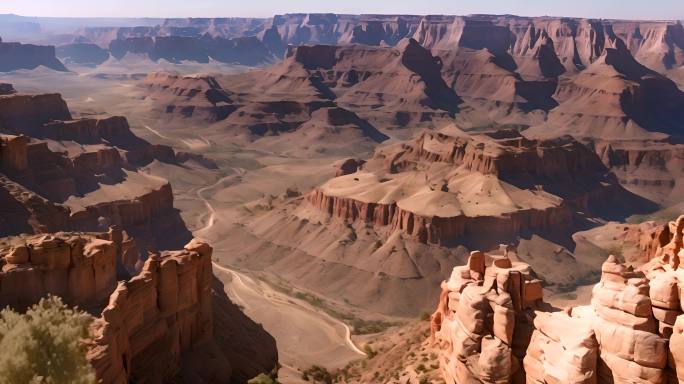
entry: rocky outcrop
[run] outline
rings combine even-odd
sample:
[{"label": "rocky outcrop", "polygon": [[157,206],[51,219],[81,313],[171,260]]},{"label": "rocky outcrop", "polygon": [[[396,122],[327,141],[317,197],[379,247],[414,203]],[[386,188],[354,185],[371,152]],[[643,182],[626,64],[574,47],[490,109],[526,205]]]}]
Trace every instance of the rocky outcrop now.
[{"label": "rocky outcrop", "polygon": [[75,305],[95,313],[105,306],[116,286],[117,278],[117,260],[122,259],[123,246],[122,237],[117,243],[106,233],[98,235],[58,233],[41,235],[23,235],[19,237],[2,238],[2,264],[0,299],[3,307],[8,305],[17,310],[23,310],[49,294],[60,296],[70,305]]},{"label": "rocky outcrop", "polygon": [[173,195],[168,182],[136,173],[139,167],[156,160],[172,163],[176,162],[175,152],[170,147],[150,144],[134,135],[124,117],[99,117],[74,120],[60,94],[42,95],[18,95],[0,96],[0,131],[5,132],[0,137],[0,167],[2,199],[7,205],[8,214],[0,226],[0,235],[10,235],[21,233],[42,233],[59,230],[102,230],[113,224],[121,226],[134,236],[142,249],[174,248],[189,240],[190,234],[173,206]]},{"label": "rocky outcrop", "polygon": [[528,265],[519,263],[514,264],[505,256],[495,259],[490,267],[486,267],[486,254],[474,251],[469,257],[467,266],[454,268],[450,280],[442,284],[442,293],[438,309],[432,317],[433,331],[443,352],[440,357],[440,367],[448,383],[505,383],[521,377],[522,363],[533,329],[527,314],[542,306],[542,288],[540,280],[535,279]]},{"label": "rocky outcrop", "polygon": [[[616,205],[622,199],[630,200],[633,196],[623,190],[594,153],[581,144],[569,138],[544,141],[529,140],[513,131],[500,131],[482,135],[471,135],[446,132],[424,132],[414,140],[379,149],[374,157],[361,170],[351,162],[339,177],[331,180],[308,195],[306,201],[321,212],[348,222],[362,222],[391,232],[400,231],[423,243],[448,245],[477,238],[479,233],[488,233],[489,238],[510,239],[521,233],[555,231],[572,227],[574,210],[600,212],[600,201],[610,194],[615,197]],[[520,198],[513,207],[502,204],[489,207],[487,200],[495,198],[501,191],[519,187],[521,193],[508,193],[504,199],[512,199],[529,193],[529,198]],[[530,192],[532,179],[537,188],[555,196]],[[474,185],[480,192],[472,191]]]},{"label": "rocky outcrop", "polygon": [[41,46],[29,44],[25,44],[10,42],[2,42],[0,39],[0,72],[8,72],[21,69],[27,69],[31,70],[36,68],[42,66],[58,71],[67,71],[67,68],[59,61],[55,55],[55,46]]},{"label": "rocky outcrop", "polygon": [[[371,203],[338,196],[328,196],[323,189],[316,189],[306,196],[306,201],[320,211],[348,222],[360,222],[372,225],[380,229],[384,228],[390,232],[401,231],[416,241],[428,244],[452,245],[476,239],[485,232],[493,238],[510,239],[521,233],[558,230],[572,226],[572,213],[567,206],[550,207],[544,210],[524,209],[499,216],[477,215],[472,217],[462,214],[451,216],[436,214],[430,217],[428,213],[417,212],[409,206],[402,209],[402,203]],[[430,200],[430,195],[422,197]]]},{"label": "rocky outcrop", "polygon": [[455,268],[449,280],[443,283],[440,303],[432,318],[433,335],[441,347],[440,368],[447,383],[475,382],[580,383],[656,383],[682,381],[682,326],[684,314],[680,299],[681,273],[678,262],[681,256],[684,221],[683,216],[668,225],[669,236],[663,234],[654,259],[637,269],[626,265],[618,257],[610,256],[603,265],[601,280],[593,289],[591,305],[567,308],[561,311],[543,303],[541,284],[534,283],[528,266],[497,256],[490,256],[477,252],[471,254],[468,265]]},{"label": "rocky outcrop", "polygon": [[162,59],[175,63],[179,63],[183,61],[190,61],[202,63],[208,63],[210,59],[221,62],[248,65],[257,65],[267,63],[274,59],[273,53],[269,51],[262,41],[253,36],[249,36],[232,38],[214,37],[208,35],[198,36],[166,35],[160,35],[152,34],[152,36],[139,36],[113,40],[109,44],[110,53],[117,59],[123,59],[127,53],[146,55],[150,60],[157,61]]},{"label": "rocky outcrop", "polygon": [[[106,233],[61,233],[0,238],[0,307],[8,306],[21,311],[49,294],[61,296],[66,303],[85,309],[97,317],[93,327],[93,339],[89,342],[87,358],[94,367],[99,383],[158,382],[176,379],[181,374],[193,382],[243,382],[259,373],[276,370],[277,356],[273,339],[237,309],[213,284],[210,245],[194,239],[183,250],[152,253],[142,267],[130,264],[130,254],[137,253],[132,240],[119,228],[113,227]],[[231,331],[231,337],[226,339],[225,328]],[[241,346],[241,342],[250,343],[251,349]],[[214,325],[215,318],[226,323]]]},{"label": "rocky outcrop", "polygon": [[[205,244],[195,241],[187,245],[185,251],[171,252],[150,256],[139,274],[128,281],[119,283],[111,292],[108,303],[98,321],[94,345],[90,350],[88,356],[102,382],[109,383],[123,383],[142,380],[157,381],[169,380],[177,374],[181,365],[181,354],[201,343],[210,342],[213,334],[211,284],[212,279],[211,258],[211,248]],[[230,366],[222,372],[230,377]]]},{"label": "rocky outcrop", "polygon": [[141,147],[149,144],[137,137],[132,133],[125,117],[119,116],[108,116],[110,117],[92,118],[86,118],[75,120],[55,120],[42,125],[36,135],[37,137],[61,141],[66,140],[74,141],[83,144],[100,144],[104,142],[125,149]]},{"label": "rocky outcrop", "polygon": [[347,175],[355,173],[360,170],[365,162],[365,160],[351,158],[337,161],[333,166],[336,169],[335,176],[336,177]]},{"label": "rocky outcrop", "polygon": [[40,126],[53,120],[71,120],[72,118],[66,103],[59,94],[19,95],[0,96],[0,129],[5,133],[10,133],[15,134],[24,133],[30,135],[36,131]]},{"label": "rocky outcrop", "polygon": [[223,120],[237,109],[229,91],[224,90],[215,78],[210,76],[182,76],[175,74],[161,72],[149,74],[145,79],[144,84],[148,91],[148,98],[161,108],[165,114],[187,118],[196,118],[211,122]]},{"label": "rocky outcrop", "polygon": [[0,174],[0,202],[3,208],[3,214],[0,218],[0,233],[4,236],[25,233],[41,233],[54,232],[68,228],[69,210],[65,207],[49,200]]},{"label": "rocky outcrop", "polygon": [[89,66],[96,66],[101,64],[108,60],[110,56],[109,52],[95,44],[85,43],[74,43],[70,44],[62,45],[56,48],[56,56],[68,64],[75,64]]},{"label": "rocky outcrop", "polygon": [[530,140],[512,130],[502,130],[478,137],[465,135],[457,136],[436,132],[424,132],[416,139],[403,144],[400,149],[393,153],[381,154],[386,160],[385,166],[392,172],[400,172],[422,161],[445,163],[479,173],[496,175],[503,178],[511,178],[516,175],[527,174],[536,179],[552,179],[575,178],[585,174],[605,173],[606,169],[596,156],[588,148],[569,137],[550,140]]},{"label": "rocky outcrop", "polygon": [[654,201],[664,205],[668,205],[679,200],[676,186],[682,177],[682,162],[684,158],[684,145],[653,141],[637,142],[632,141],[620,142],[594,140],[595,152],[601,157],[602,162],[614,172],[622,185],[631,190]]}]

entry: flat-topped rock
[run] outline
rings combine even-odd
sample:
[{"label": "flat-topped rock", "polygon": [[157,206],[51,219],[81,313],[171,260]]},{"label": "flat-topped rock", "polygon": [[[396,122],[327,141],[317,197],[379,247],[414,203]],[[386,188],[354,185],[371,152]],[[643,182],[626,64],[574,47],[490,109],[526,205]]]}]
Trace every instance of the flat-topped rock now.
[{"label": "flat-topped rock", "polygon": [[373,158],[363,165],[363,169],[341,175],[323,184],[307,196],[307,201],[321,211],[347,221],[359,221],[405,231],[422,242],[445,244],[484,231],[501,239],[510,237],[527,230],[537,231],[552,230],[572,225],[572,209],[590,210],[593,203],[609,193],[626,198],[630,194],[623,190],[594,153],[584,146],[570,138],[542,141],[530,140],[513,131],[501,131],[477,135],[469,135],[452,127],[440,132],[425,132],[413,140],[377,149]]}]

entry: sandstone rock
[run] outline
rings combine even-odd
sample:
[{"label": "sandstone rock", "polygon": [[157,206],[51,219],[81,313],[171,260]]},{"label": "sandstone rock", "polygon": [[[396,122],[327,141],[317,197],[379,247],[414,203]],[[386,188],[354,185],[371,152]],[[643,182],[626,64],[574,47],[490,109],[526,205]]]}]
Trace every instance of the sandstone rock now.
[{"label": "sandstone rock", "polygon": [[[102,311],[101,337],[96,340],[96,346],[89,357],[98,371],[99,377],[105,382],[114,382],[134,378],[138,380],[171,378],[180,370],[182,352],[211,339],[212,332],[211,295],[211,247],[194,239],[187,247],[187,251],[167,252],[150,256],[140,274],[129,281],[121,283],[111,293],[108,306]],[[161,371],[148,371],[154,366]],[[153,350],[156,354],[153,359],[150,354]]]},{"label": "sandstone rock", "polygon": [[[492,255],[487,258],[491,264],[484,267],[484,279],[476,279],[481,274],[474,272],[481,267],[481,253],[474,252],[465,266],[455,268],[448,282],[443,283],[439,306],[432,318],[432,333],[441,350],[440,368],[447,383],[471,383],[516,382],[516,363],[521,361],[527,383],[657,383],[684,381],[682,373],[684,326],[680,294],[681,271],[673,260],[682,247],[684,220],[680,219],[669,224],[670,236],[657,247],[654,258],[639,270],[627,265],[619,257],[611,256],[603,263],[601,281],[594,286],[591,305],[570,308],[557,312],[547,312],[551,308],[544,304],[539,282],[531,277],[529,266],[514,263],[505,257]],[[523,337],[528,330],[532,334]]]},{"label": "sandstone rock", "polygon": [[[394,232],[401,231],[421,243],[450,245],[461,239],[486,242],[480,234],[487,233],[487,239],[513,239],[520,232],[554,230],[570,224],[572,207],[577,206],[586,211],[606,193],[625,197],[629,194],[606,175],[606,169],[598,157],[581,144],[569,138],[554,140],[528,140],[517,132],[503,131],[480,135],[467,135],[452,127],[441,132],[425,132],[413,140],[377,149],[373,158],[363,165],[361,171],[356,160],[348,159],[338,165],[337,177],[317,188],[306,196],[306,201],[320,211],[348,222],[362,222]],[[552,190],[561,191],[560,185],[567,185],[571,193],[541,197],[521,184],[520,195],[530,198],[516,198],[515,204],[488,206],[487,201],[500,193],[499,187],[490,187],[490,174],[502,182],[526,179],[554,180]],[[482,188],[469,188],[473,185],[482,185]],[[446,174],[450,166],[454,171]],[[515,195],[507,194],[506,200]]]},{"label": "sandstone rock", "polygon": [[528,267],[520,263],[513,263],[508,259],[501,257],[496,266],[485,267],[485,255],[480,252],[472,252],[466,266],[454,268],[449,282],[442,285],[443,290],[438,309],[433,316],[431,329],[436,340],[445,349],[440,359],[440,367],[448,383],[460,383],[464,382],[483,383],[510,382],[515,375],[519,376],[526,343],[520,343],[520,339],[530,338],[532,329],[529,319],[533,309],[537,309],[537,299],[525,298],[524,282],[534,280]]}]

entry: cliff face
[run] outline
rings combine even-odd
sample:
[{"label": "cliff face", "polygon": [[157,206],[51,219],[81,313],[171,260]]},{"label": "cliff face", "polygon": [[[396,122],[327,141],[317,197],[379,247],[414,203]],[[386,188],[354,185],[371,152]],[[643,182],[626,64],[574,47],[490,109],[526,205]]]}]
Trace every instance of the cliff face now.
[{"label": "cliff face", "polygon": [[72,63],[81,65],[92,66],[96,66],[101,64],[108,60],[110,56],[109,52],[106,50],[101,48],[95,44],[83,43],[73,43],[71,44],[62,45],[56,48],[56,56],[68,64]]},{"label": "cliff face", "polygon": [[109,49],[112,56],[121,60],[127,53],[142,54],[155,61],[162,59],[175,63],[183,61],[190,61],[202,63],[208,63],[210,59],[221,62],[248,65],[256,65],[270,62],[274,60],[274,55],[262,41],[253,36],[238,37],[234,38],[212,37],[207,35],[199,36],[167,35],[154,35],[142,37],[131,37],[109,41]]},{"label": "cliff face", "polygon": [[472,252],[466,266],[455,268],[449,280],[443,282],[439,307],[432,317],[432,333],[441,349],[440,368],[447,383],[523,382],[532,383],[661,383],[682,380],[681,367],[684,356],[680,323],[684,320],[679,298],[680,272],[679,265],[684,225],[684,216],[676,221],[669,223],[658,237],[655,257],[638,269],[626,265],[618,258],[611,255],[603,265],[601,281],[593,288],[591,305],[567,308],[557,311],[543,301],[541,286],[527,265],[504,257]]},{"label": "cliff face", "polygon": [[71,115],[65,102],[59,94],[42,94],[38,95],[12,95],[0,97],[0,126],[4,132],[17,134],[36,128],[52,120],[71,120]]},{"label": "cliff face", "polygon": [[237,109],[231,97],[231,93],[223,89],[216,79],[210,76],[181,76],[160,72],[150,74],[145,78],[144,85],[148,91],[148,98],[161,108],[165,114],[187,118],[196,118],[211,122],[223,120]]},{"label": "cliff face", "polygon": [[[153,255],[147,260],[140,273],[128,281],[119,283],[111,292],[109,302],[102,312],[96,331],[95,344],[91,349],[88,356],[102,381],[108,383],[124,383],[134,380],[162,381],[172,379],[181,367],[181,354],[191,350],[193,346],[211,341],[213,332],[211,284],[212,279],[211,258],[211,247],[198,241],[186,245],[186,250]],[[222,373],[230,377],[231,371],[228,365]]]},{"label": "cliff face", "polygon": [[640,143],[634,142],[609,142],[597,141],[595,148],[604,164],[612,170],[619,179],[621,184],[632,191],[664,205],[668,205],[680,199],[679,193],[676,187],[682,176],[682,163],[684,159],[684,147],[680,144],[673,145],[661,142]]},{"label": "cliff face", "polygon": [[517,234],[532,231],[560,230],[572,226],[572,213],[568,207],[555,207],[542,210],[526,209],[500,216],[485,216],[471,217],[460,215],[450,217],[430,216],[402,208],[396,204],[368,203],[342,197],[328,196],[318,188],[306,196],[306,201],[319,210],[347,222],[363,222],[392,232],[401,231],[420,243],[451,245],[477,238],[484,232],[499,239],[512,239]]},{"label": "cliff face", "polygon": [[[129,263],[130,254],[135,253],[133,241],[120,229],[113,226],[108,233],[66,233],[0,238],[0,305],[22,310],[49,294],[62,296],[66,303],[84,308],[97,317],[93,327],[94,336],[87,355],[101,383],[156,382],[174,380],[181,375],[190,382],[242,381],[275,368],[277,357],[274,340],[243,315],[212,282],[211,247],[194,239],[181,251],[166,251],[159,254],[151,254],[141,269]],[[223,334],[229,328],[233,336],[227,340]],[[226,323],[215,325],[214,318]],[[245,359],[253,363],[242,364]],[[249,348],[239,344],[248,343]]]},{"label": "cliff face", "polygon": [[18,310],[24,310],[50,293],[62,297],[66,303],[96,312],[105,305],[116,285],[117,275],[117,259],[120,259],[121,241],[117,244],[110,240],[106,233],[99,238],[91,235],[66,234],[48,234],[2,239],[3,249],[2,255],[3,271],[0,275],[2,286],[0,301],[4,307],[8,305]]},{"label": "cliff face", "polygon": [[[64,100],[58,94],[36,95],[16,95],[0,96],[0,167],[3,198],[11,208],[14,225],[3,225],[2,234],[6,235],[24,232],[41,233],[58,230],[100,230],[114,224],[120,225],[135,236],[141,248],[173,248],[188,240],[190,236],[173,205],[172,192],[169,183],[136,172],[139,167],[156,160],[176,163],[175,152],[169,147],[151,144],[133,135],[125,117],[101,117],[73,120]],[[168,239],[178,239],[170,244]],[[163,233],[175,233],[164,237]]]},{"label": "cliff face", "polygon": [[[485,232],[496,239],[510,239],[522,233],[567,230],[572,227],[574,209],[590,212],[609,194],[614,194],[616,202],[630,197],[592,151],[570,138],[544,141],[529,140],[512,131],[500,131],[486,135],[425,132],[413,140],[380,149],[368,163],[324,184],[306,197],[306,201],[321,212],[348,222],[363,222],[392,232],[400,231],[423,243],[447,245],[473,239]],[[512,206],[505,203],[489,204],[490,200],[502,201],[514,199]],[[507,191],[506,197],[499,199],[499,193]]]},{"label": "cliff face", "polygon": [[44,66],[57,71],[67,71],[66,67],[55,57],[55,46],[38,46],[38,45],[3,42],[0,39],[0,72],[7,72],[22,69],[34,69],[40,66]]},{"label": "cliff face", "polygon": [[[402,39],[414,38],[426,48],[437,51],[480,50],[486,49],[500,57],[510,56],[526,77],[556,77],[562,73],[580,71],[598,59],[606,48],[613,48],[618,40],[643,64],[658,71],[664,72],[683,65],[684,34],[681,24],[676,21],[649,22],[543,17],[532,18],[507,15],[436,16],[384,15],[289,14],[266,19],[169,19],[160,27],[88,28],[81,33],[82,38],[103,46],[110,45],[114,57],[122,57],[126,51],[144,53],[156,51],[154,38],[171,36],[175,42],[170,52],[177,53],[158,55],[165,58],[185,57],[203,62],[209,56],[223,62],[225,54],[246,64],[268,61],[270,57],[281,57],[288,44],[296,46],[310,44],[340,45],[361,44],[375,46],[398,46]],[[183,45],[180,39],[194,42],[192,47]]]}]

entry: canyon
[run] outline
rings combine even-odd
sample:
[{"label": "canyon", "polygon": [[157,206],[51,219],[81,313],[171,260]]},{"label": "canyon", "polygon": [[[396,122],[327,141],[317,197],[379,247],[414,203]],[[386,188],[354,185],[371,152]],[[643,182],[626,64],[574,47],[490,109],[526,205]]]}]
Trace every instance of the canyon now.
[{"label": "canyon", "polygon": [[[604,20],[590,20],[571,18],[502,16],[490,15],[450,16],[299,14],[285,14],[267,18],[213,18],[132,20],[118,23],[130,25],[120,27],[96,26],[96,21],[84,21],[85,27],[60,36],[52,42],[88,43],[111,49],[113,56],[130,52],[150,54],[150,58],[160,57],[205,60],[209,55],[220,61],[223,54],[213,53],[205,46],[221,46],[218,51],[250,56],[262,62],[282,57],[287,45],[317,44],[336,45],[362,44],[372,46],[397,46],[402,39],[413,38],[430,50],[480,49],[485,48],[496,54],[509,51],[519,65],[527,68],[531,74],[553,77],[566,70],[574,71],[589,65],[619,38],[633,55],[644,64],[659,71],[666,71],[682,65],[683,30],[679,22]],[[183,55],[156,56],[162,46],[172,46],[185,51]],[[189,53],[191,49],[203,53],[198,56]],[[40,38],[50,42],[49,34]]]},{"label": "canyon", "polygon": [[684,30],[680,21],[638,21],[496,15],[451,16],[290,14],[262,18],[86,19],[1,17],[19,29],[0,25],[4,48],[9,58],[0,72],[0,304],[23,310],[47,294],[57,294],[96,317],[87,355],[101,382],[245,382],[261,372],[288,384],[326,370],[343,383],[474,382],[675,382],[680,358],[679,251],[681,247],[682,176],[684,109]]},{"label": "canyon", "polygon": [[[212,247],[192,237],[174,206],[172,189],[168,181],[139,172],[141,166],[157,161],[179,164],[195,157],[162,145],[153,145],[132,133],[126,119],[120,116],[74,117],[60,94],[22,94],[7,86],[7,95],[0,96],[0,181],[3,213],[0,228],[0,306],[23,310],[48,295],[59,295],[66,303],[86,310],[96,318],[87,356],[95,370],[98,381],[103,383],[158,382],[181,379],[190,382],[245,382],[261,373],[276,374],[278,358],[275,340],[241,311],[225,294],[222,283],[212,273]],[[184,246],[183,251],[166,251]]]}]

